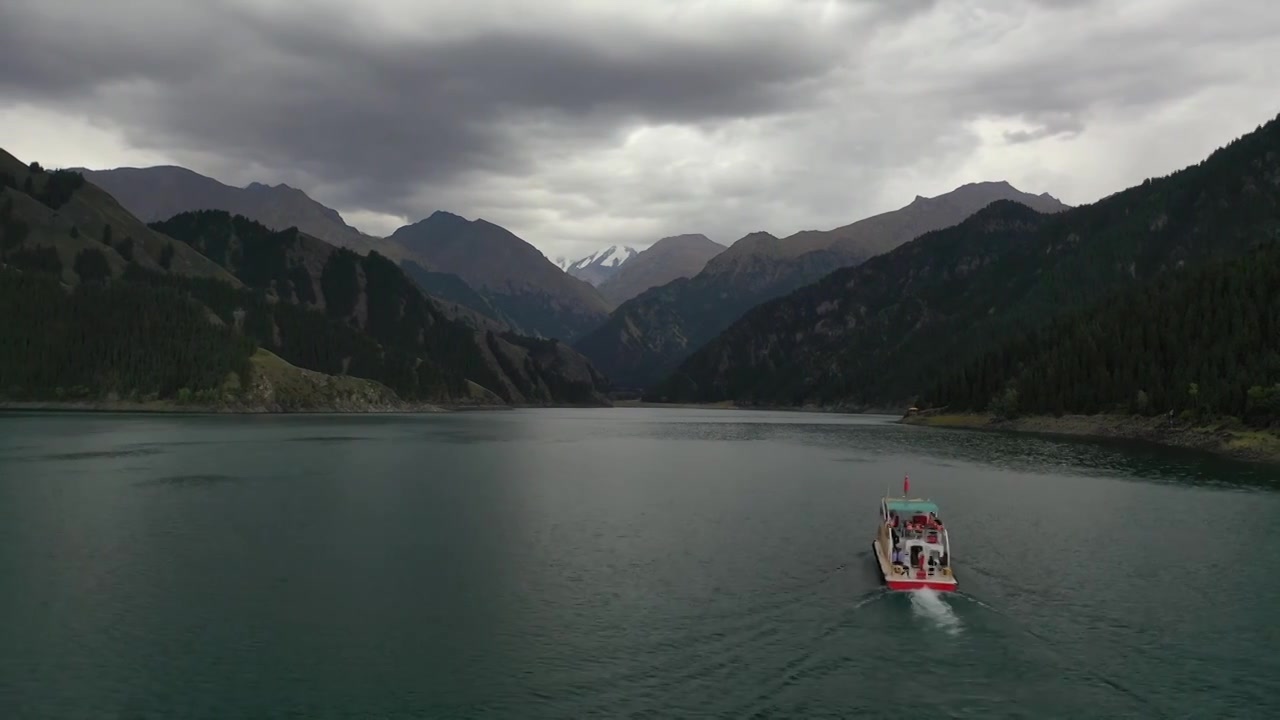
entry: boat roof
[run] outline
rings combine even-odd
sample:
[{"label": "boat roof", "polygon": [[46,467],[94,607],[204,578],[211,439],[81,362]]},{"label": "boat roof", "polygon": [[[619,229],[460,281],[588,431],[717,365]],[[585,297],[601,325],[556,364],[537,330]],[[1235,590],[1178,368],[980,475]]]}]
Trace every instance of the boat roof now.
[{"label": "boat roof", "polygon": [[906,499],[885,499],[886,506],[889,511],[908,512],[931,512],[938,513],[939,509],[937,505],[930,501],[914,499],[910,500]]}]

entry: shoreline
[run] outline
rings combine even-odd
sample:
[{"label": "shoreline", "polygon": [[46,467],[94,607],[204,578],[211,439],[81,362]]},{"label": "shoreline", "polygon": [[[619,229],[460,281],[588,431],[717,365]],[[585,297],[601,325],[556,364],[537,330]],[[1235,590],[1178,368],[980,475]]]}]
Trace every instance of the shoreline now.
[{"label": "shoreline", "polygon": [[180,404],[174,401],[0,401],[0,413],[13,412],[65,412],[170,415],[314,415],[331,414],[354,415],[427,414],[513,411],[523,409],[580,408],[609,408],[604,405],[571,405],[567,404],[537,405],[430,404],[378,405],[358,407],[342,406],[322,406],[300,409],[284,409],[255,405],[222,404],[214,405],[195,403]]},{"label": "shoreline", "polygon": [[900,417],[901,408],[891,409],[876,408],[856,409],[820,405],[798,406],[738,405],[731,401],[723,401],[712,403],[671,403],[634,400],[613,400],[613,406],[620,408],[650,408],[753,411],[760,412],[781,412],[856,415],[870,415]]},{"label": "shoreline", "polygon": [[1166,447],[1196,450],[1245,461],[1280,464],[1280,432],[1251,429],[1223,421],[1219,421],[1197,426],[1179,424],[1169,427],[1167,419],[1103,414],[1096,415],[1030,416],[1001,421],[988,414],[966,413],[926,413],[902,417],[899,423],[908,425],[978,431],[1034,434],[1054,436],[1137,441]]},{"label": "shoreline", "polygon": [[273,415],[338,414],[391,414],[402,413],[429,414],[449,412],[454,408],[427,404],[400,407],[386,406],[352,409],[334,406],[302,409],[274,409],[263,406],[222,404],[216,405],[193,403],[180,404],[172,401],[0,401],[0,412],[63,412],[198,415]]}]

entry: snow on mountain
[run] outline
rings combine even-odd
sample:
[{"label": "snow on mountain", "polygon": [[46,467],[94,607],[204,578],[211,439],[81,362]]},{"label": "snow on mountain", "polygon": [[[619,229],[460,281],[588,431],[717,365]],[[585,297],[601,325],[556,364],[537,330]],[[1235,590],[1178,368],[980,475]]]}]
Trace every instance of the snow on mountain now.
[{"label": "snow on mountain", "polygon": [[569,264],[564,258],[556,258],[555,262],[569,274],[593,285],[598,285],[611,276],[624,264],[640,252],[632,247],[613,245],[591,254]]}]

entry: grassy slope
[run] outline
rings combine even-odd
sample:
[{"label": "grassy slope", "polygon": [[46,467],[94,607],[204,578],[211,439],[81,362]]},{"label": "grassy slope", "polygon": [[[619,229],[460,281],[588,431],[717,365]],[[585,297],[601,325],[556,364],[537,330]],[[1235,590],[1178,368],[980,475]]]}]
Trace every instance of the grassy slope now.
[{"label": "grassy slope", "polygon": [[11,402],[0,403],[0,409],[165,412],[231,412],[254,413],[289,412],[435,412],[443,409],[433,405],[403,402],[393,391],[377,382],[348,376],[332,376],[299,368],[260,348],[252,358],[253,376],[250,388],[242,388],[238,379],[233,373],[222,387],[222,400],[213,403],[201,402],[185,403],[173,400],[133,401]]},{"label": "grassy slope", "polygon": [[[126,260],[113,248],[100,243],[105,227],[109,225],[116,247],[128,238],[132,243],[134,262],[147,269],[159,270],[158,260],[167,247],[172,247],[171,272],[196,277],[211,277],[240,288],[241,283],[221,267],[188,247],[155,232],[125,210],[113,197],[88,181],[55,211],[14,188],[0,189],[0,202],[12,200],[14,216],[30,226],[30,234],[26,240],[26,247],[54,247],[63,263],[63,281],[73,285],[79,280],[72,269],[75,256],[82,249],[96,249],[103,253],[116,276],[125,268]],[[50,178],[49,172],[32,173],[26,164],[0,148],[0,172],[12,176],[20,188],[30,176],[35,191],[39,192]],[[77,237],[70,235],[74,227]]]}]

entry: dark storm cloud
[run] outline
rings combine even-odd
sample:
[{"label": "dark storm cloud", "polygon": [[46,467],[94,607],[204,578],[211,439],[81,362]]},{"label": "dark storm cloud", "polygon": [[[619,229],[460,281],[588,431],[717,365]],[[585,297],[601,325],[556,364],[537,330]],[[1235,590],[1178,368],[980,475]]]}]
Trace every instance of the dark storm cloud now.
[{"label": "dark storm cloud", "polygon": [[139,17],[138,27],[160,31],[126,37],[120,24],[88,22],[92,18],[120,12],[120,7],[85,5],[74,21],[45,5],[19,2],[0,10],[0,89],[14,97],[50,101],[111,116],[135,145],[179,148],[297,169],[334,184],[370,194],[346,200],[411,213],[412,183],[438,183],[464,171],[528,172],[538,160],[509,128],[512,123],[570,127],[580,143],[608,138],[621,124],[641,122],[680,123],[763,115],[804,102],[793,88],[826,71],[833,51],[799,37],[770,38],[767,27],[754,27],[744,37],[715,39],[650,36],[621,27],[606,37],[561,33],[556,36],[482,32],[454,38],[400,38],[388,41],[351,32],[347,16],[331,11],[263,18],[236,6],[203,6],[188,14],[155,5],[156,18]]},{"label": "dark storm cloud", "polygon": [[[576,0],[443,2],[234,0],[191,1],[7,0],[0,4],[0,108],[20,106],[87,121],[123,138],[123,145],[164,155],[231,182],[289,182],[340,208],[418,218],[439,207],[505,222],[541,245],[634,242],[698,230],[725,242],[748,230],[835,226],[946,187],[921,184],[1015,177],[1069,182],[1068,189],[1041,187],[1078,201],[1105,194],[1130,175],[1085,168],[1079,158],[1114,153],[1143,123],[1196,110],[1181,126],[1215,139],[1224,118],[1257,113],[1268,70],[1262,56],[1279,48],[1280,6],[1270,0],[1157,0],[1109,3],[1092,0],[655,0],[617,5]],[[1050,154],[1056,142],[1097,142],[1085,153]],[[1231,107],[1203,108],[1208,93]],[[1174,169],[1158,157],[1143,168]],[[1053,163],[1057,174],[1040,174],[1034,168]],[[1029,171],[1025,154],[1041,152]]]}]

